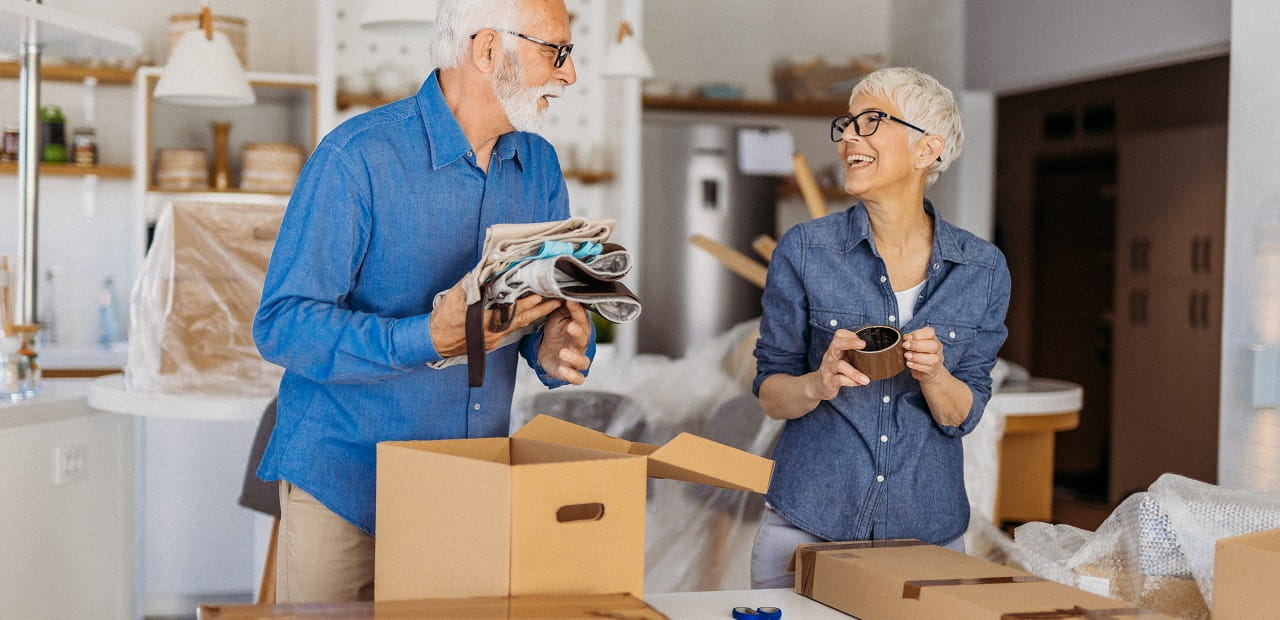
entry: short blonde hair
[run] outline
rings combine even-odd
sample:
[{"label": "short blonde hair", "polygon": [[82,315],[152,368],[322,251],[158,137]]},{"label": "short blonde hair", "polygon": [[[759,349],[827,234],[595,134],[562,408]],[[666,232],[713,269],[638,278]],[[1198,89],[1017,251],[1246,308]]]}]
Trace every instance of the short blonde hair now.
[{"label": "short blonde hair", "polygon": [[[857,95],[864,94],[890,101],[898,108],[904,120],[944,139],[945,145],[939,161],[935,161],[929,170],[926,185],[932,185],[961,153],[964,138],[961,114],[953,92],[929,75],[911,67],[889,67],[877,70],[865,76],[853,87],[849,101],[850,106]],[[923,136],[912,131],[911,145]]]}]

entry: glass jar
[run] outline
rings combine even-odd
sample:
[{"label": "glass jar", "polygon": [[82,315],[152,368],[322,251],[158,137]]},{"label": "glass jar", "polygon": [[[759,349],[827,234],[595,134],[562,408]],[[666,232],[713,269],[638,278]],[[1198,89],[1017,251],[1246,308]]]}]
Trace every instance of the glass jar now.
[{"label": "glass jar", "polygon": [[64,162],[68,161],[65,130],[65,117],[60,107],[56,105],[46,105],[41,107],[39,111],[42,133],[42,139],[41,160],[45,162]]},{"label": "glass jar", "polygon": [[0,162],[17,162],[19,157],[20,147],[20,138],[19,129],[15,126],[9,126],[4,128],[3,133],[3,138],[0,142]]},{"label": "glass jar", "polygon": [[30,361],[26,356],[18,353],[0,353],[0,400],[8,400],[13,401],[22,400],[30,396]]},{"label": "glass jar", "polygon": [[79,127],[74,130],[72,140],[72,148],[71,161],[78,166],[92,166],[98,163],[96,139],[96,130],[91,127]]}]

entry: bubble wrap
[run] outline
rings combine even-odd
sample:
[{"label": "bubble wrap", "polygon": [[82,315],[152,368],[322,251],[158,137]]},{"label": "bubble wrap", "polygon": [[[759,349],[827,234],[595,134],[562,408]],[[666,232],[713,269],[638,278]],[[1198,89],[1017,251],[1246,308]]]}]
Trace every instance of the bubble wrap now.
[{"label": "bubble wrap", "polygon": [[1015,548],[1010,555],[1029,572],[1047,579],[1074,585],[1160,612],[1185,618],[1207,619],[1212,598],[1214,546],[1217,539],[1280,527],[1280,497],[1246,490],[1228,489],[1171,474],[1162,475],[1146,492],[1135,493],[1123,501],[1094,533],[1065,525],[1028,523],[1014,531]]}]

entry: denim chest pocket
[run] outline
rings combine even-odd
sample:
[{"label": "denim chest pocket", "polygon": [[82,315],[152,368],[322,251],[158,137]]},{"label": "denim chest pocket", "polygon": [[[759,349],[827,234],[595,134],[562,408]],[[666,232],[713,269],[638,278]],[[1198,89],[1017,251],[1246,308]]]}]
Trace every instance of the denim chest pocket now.
[{"label": "denim chest pocket", "polygon": [[929,325],[933,328],[938,339],[943,344],[944,366],[951,368],[962,359],[967,349],[975,340],[978,334],[977,327],[962,324],[934,321],[930,321]]},{"label": "denim chest pocket", "polygon": [[854,331],[866,325],[867,321],[864,314],[856,312],[816,309],[811,308],[809,312],[810,337],[809,350],[810,361],[816,364],[826,352],[835,333],[839,329]]}]

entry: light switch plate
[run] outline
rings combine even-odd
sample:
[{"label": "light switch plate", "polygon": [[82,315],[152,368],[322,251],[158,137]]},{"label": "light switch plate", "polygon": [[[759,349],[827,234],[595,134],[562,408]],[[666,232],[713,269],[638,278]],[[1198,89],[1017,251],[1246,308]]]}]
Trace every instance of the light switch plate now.
[{"label": "light switch plate", "polygon": [[1251,349],[1253,360],[1253,378],[1252,403],[1254,408],[1280,407],[1280,346],[1274,345],[1253,345]]}]

